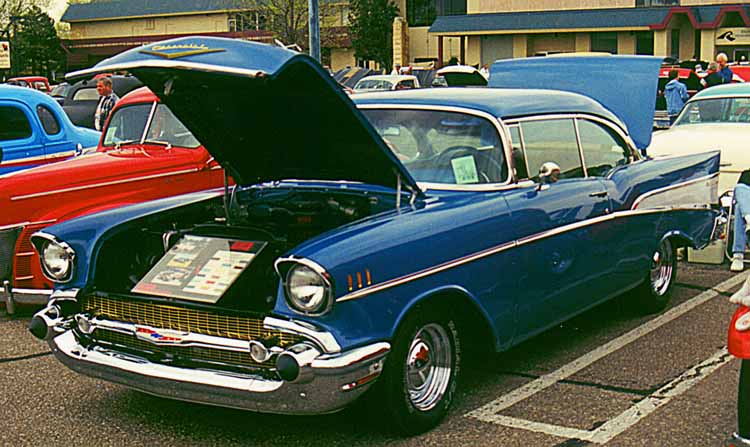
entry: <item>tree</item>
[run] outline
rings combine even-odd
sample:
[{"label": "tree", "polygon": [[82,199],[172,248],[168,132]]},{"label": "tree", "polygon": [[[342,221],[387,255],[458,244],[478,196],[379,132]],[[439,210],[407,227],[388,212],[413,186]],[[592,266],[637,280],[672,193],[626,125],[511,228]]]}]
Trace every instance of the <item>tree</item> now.
[{"label": "tree", "polygon": [[[272,32],[276,38],[287,45],[297,45],[302,48],[308,48],[308,0],[236,0],[236,6],[240,11],[232,14],[235,28],[229,31],[244,31],[248,29],[264,30]],[[319,13],[322,23],[324,16],[333,14],[335,8],[331,2],[321,1],[319,7]],[[321,40],[325,39],[325,29],[321,29]]]},{"label": "tree", "polygon": [[12,22],[12,18],[24,15],[33,7],[44,8],[49,5],[49,0],[0,0],[0,35],[7,37],[11,30]]},{"label": "tree", "polygon": [[13,16],[11,44],[11,55],[13,62],[11,70],[13,74],[32,74],[49,76],[51,72],[56,71],[62,66],[64,54],[61,50],[61,45],[52,19],[37,6],[31,6],[25,13],[19,16]]},{"label": "tree", "polygon": [[398,6],[391,0],[351,0],[350,5],[351,11],[349,17],[350,24],[349,29],[353,48],[355,52],[355,57],[360,59],[373,60],[389,72],[392,62],[392,28],[394,18],[398,16],[399,12]]}]

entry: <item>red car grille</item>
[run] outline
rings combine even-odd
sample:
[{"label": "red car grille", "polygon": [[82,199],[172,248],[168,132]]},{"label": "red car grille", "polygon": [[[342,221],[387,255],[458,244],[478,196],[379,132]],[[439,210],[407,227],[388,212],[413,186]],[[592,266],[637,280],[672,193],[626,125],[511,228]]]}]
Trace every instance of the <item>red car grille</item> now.
[{"label": "red car grille", "polygon": [[30,237],[33,233],[46,227],[45,223],[39,225],[30,225],[24,228],[16,244],[14,268],[14,282],[13,287],[19,288],[48,289],[52,287],[48,280],[40,275],[39,258],[30,241]]}]

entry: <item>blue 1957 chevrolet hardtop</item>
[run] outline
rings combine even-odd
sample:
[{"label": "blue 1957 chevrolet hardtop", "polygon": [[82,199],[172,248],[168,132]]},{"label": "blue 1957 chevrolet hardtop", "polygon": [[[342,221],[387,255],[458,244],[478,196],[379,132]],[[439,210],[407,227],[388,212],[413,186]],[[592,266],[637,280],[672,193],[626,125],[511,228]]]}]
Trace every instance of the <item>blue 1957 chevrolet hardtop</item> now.
[{"label": "blue 1957 chevrolet hardtop", "polygon": [[[369,390],[393,425],[409,434],[437,425],[451,405],[464,346],[491,351],[502,350],[631,288],[633,304],[650,313],[666,306],[675,276],[677,247],[706,245],[713,229],[719,156],[717,152],[660,160],[645,160],[637,150],[648,145],[659,59],[635,57],[587,57],[498,62],[493,66],[491,86],[512,88],[440,89],[358,95],[354,104],[316,62],[302,54],[250,42],[192,36],[151,45],[121,53],[78,75],[128,70],[148,85],[229,172],[238,186],[160,200],[86,216],[50,227],[32,237],[46,275],[58,285],[48,306],[32,320],[31,332],[48,341],[58,359],[73,370],[161,396],[272,413],[314,414],[338,411]],[[557,71],[541,62],[577,73],[567,91],[531,88],[555,86],[536,74]],[[609,78],[624,71],[640,87],[614,91]]]}]

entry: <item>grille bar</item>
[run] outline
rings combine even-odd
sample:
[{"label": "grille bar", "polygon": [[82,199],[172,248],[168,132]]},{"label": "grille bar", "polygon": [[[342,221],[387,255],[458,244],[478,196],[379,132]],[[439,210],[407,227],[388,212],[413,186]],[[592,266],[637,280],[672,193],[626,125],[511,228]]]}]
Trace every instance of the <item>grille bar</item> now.
[{"label": "grille bar", "polygon": [[143,302],[89,295],[79,299],[81,310],[99,318],[172,330],[243,340],[252,340],[273,338],[276,345],[283,348],[301,341],[300,337],[279,331],[264,329],[262,317],[251,317],[226,315],[200,310],[176,306]]}]

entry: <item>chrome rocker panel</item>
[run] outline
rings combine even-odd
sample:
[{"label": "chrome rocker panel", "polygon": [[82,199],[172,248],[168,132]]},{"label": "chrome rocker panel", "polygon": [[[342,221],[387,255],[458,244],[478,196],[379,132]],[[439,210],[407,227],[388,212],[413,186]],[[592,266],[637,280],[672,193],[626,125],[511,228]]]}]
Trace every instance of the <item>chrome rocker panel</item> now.
[{"label": "chrome rocker panel", "polygon": [[58,360],[74,371],[93,377],[120,384],[153,395],[198,403],[276,414],[305,415],[330,413],[340,410],[358,398],[368,389],[382,369],[383,363],[391,345],[384,342],[376,343],[337,354],[318,354],[311,362],[304,374],[306,380],[288,382],[281,379],[269,379],[256,375],[204,369],[178,367],[154,362],[138,356],[98,346],[86,347],[79,343],[76,332],[71,328],[49,340],[49,344]]}]

